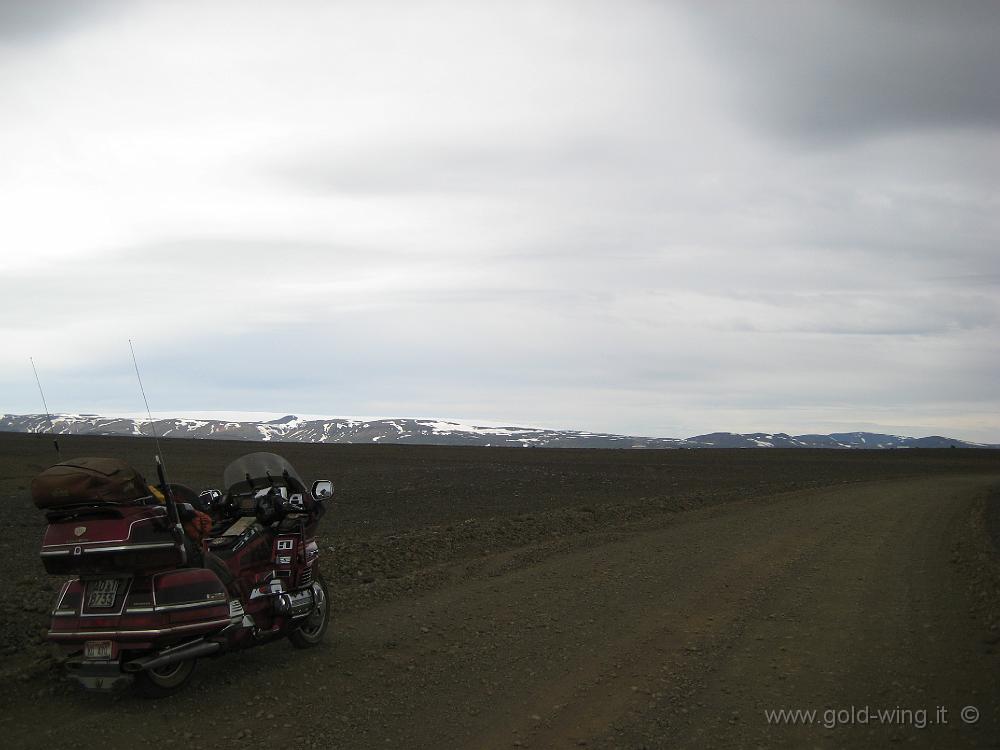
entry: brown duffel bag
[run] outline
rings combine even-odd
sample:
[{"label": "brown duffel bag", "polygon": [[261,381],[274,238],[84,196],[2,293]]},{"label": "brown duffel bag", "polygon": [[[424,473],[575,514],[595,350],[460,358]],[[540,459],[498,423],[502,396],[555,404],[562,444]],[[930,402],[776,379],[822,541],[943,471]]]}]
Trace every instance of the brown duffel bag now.
[{"label": "brown duffel bag", "polygon": [[32,499],[39,509],[48,509],[90,503],[130,504],[150,494],[144,479],[132,466],[118,459],[85,457],[64,461],[49,468],[35,477],[31,484]]}]

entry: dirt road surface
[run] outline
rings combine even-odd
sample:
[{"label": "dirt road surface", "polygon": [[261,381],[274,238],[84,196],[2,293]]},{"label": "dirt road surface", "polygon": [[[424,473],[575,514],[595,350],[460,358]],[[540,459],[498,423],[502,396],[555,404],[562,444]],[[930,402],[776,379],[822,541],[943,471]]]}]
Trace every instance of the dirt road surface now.
[{"label": "dirt road surface", "polygon": [[[155,747],[458,748],[1000,747],[1000,633],[989,629],[996,579],[984,521],[987,504],[1000,503],[1000,477],[977,475],[863,482],[667,514],[633,524],[559,537],[434,569],[431,584],[337,615],[324,648],[297,652],[284,642],[200,663],[196,681],[186,693],[153,703],[124,695],[116,698],[48,687],[44,676],[16,686],[6,696],[0,727],[9,748]],[[816,711],[783,721],[768,717],[769,711]]]}]

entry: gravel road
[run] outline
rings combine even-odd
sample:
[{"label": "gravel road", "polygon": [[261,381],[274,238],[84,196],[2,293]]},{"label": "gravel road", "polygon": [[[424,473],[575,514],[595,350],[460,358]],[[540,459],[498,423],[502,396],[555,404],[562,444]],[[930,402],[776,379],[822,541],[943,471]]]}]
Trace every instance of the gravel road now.
[{"label": "gravel road", "polygon": [[[11,747],[275,747],[291,743],[304,748],[489,748],[880,747],[1000,747],[1000,591],[988,520],[1000,501],[1000,476],[978,475],[859,482],[587,526],[492,553],[434,565],[385,582],[386,594],[339,611],[325,648],[299,653],[284,643],[202,662],[191,690],[161,702],[83,694],[43,673],[7,689],[0,729]],[[816,711],[796,723],[768,721],[767,711]],[[962,708],[976,708],[978,722],[963,721]]]}]

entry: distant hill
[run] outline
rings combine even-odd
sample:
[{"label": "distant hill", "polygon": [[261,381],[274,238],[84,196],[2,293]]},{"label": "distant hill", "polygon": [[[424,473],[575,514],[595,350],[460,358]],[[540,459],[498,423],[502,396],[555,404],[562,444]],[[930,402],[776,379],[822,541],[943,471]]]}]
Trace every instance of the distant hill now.
[{"label": "distant hill", "polygon": [[865,432],[837,433],[826,435],[812,434],[793,436],[783,433],[760,433],[738,434],[723,432],[690,437],[686,441],[709,447],[726,448],[816,448],[851,449],[939,448],[995,448],[999,446],[974,443],[940,436],[931,436],[918,438]]},{"label": "distant hill", "polygon": [[[1000,446],[979,444],[938,436],[916,438],[863,432],[792,436],[784,433],[756,433],[742,434],[719,432],[685,438],[641,437],[581,431],[471,424],[462,422],[427,419],[408,419],[304,418],[289,415],[269,421],[169,418],[154,421],[156,434],[165,438],[190,438],[278,442],[331,443],[392,443],[491,446],[667,449],[698,448],[817,448],[842,449],[945,448],[996,448]],[[129,436],[153,435],[148,421],[122,417],[106,417],[90,414],[60,414],[51,416],[56,434]],[[44,433],[50,429],[46,415],[4,415],[0,419],[0,432]]]}]

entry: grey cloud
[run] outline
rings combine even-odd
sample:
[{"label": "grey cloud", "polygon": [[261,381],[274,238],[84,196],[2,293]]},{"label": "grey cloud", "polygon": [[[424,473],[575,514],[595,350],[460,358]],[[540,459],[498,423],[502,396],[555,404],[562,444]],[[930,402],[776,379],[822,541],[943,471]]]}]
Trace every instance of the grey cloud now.
[{"label": "grey cloud", "polygon": [[635,150],[622,143],[568,135],[558,142],[513,143],[485,142],[474,146],[460,143],[411,143],[407,145],[337,154],[314,149],[263,166],[263,173],[304,189],[325,192],[402,194],[447,192],[456,193],[473,193],[557,181],[583,180],[610,170],[624,172],[640,164]]},{"label": "grey cloud", "polygon": [[297,240],[265,240],[255,237],[205,237],[168,240],[120,248],[55,262],[27,271],[9,272],[4,295],[0,295],[0,330],[31,330],[42,333],[50,329],[79,324],[82,309],[86,317],[97,325],[125,320],[173,321],[180,337],[197,335],[200,325],[219,326],[229,320],[229,329],[255,326],[262,331],[277,326],[302,319],[314,310],[315,298],[324,299],[322,288],[308,296],[297,291],[302,285],[346,282],[398,262],[401,255],[387,249],[372,249]]},{"label": "grey cloud", "polygon": [[794,292],[775,292],[767,294],[736,294],[719,304],[723,305],[748,301],[777,313],[770,323],[752,324],[745,330],[886,336],[924,336],[995,327],[1000,321],[1000,303],[996,296],[953,289],[933,292],[884,291],[879,293],[837,292],[808,293]]},{"label": "grey cloud", "polygon": [[929,128],[997,128],[1000,124],[1000,44],[1000,5],[992,0],[966,0],[944,3],[933,0],[850,1],[833,3],[784,2],[765,4],[748,0],[723,3],[692,3],[687,6],[697,27],[704,31],[707,49],[727,71],[745,115],[806,142],[841,142],[889,132]]},{"label": "grey cloud", "polygon": [[95,23],[127,6],[126,0],[0,0],[0,41],[28,44],[46,41],[51,37]]}]

